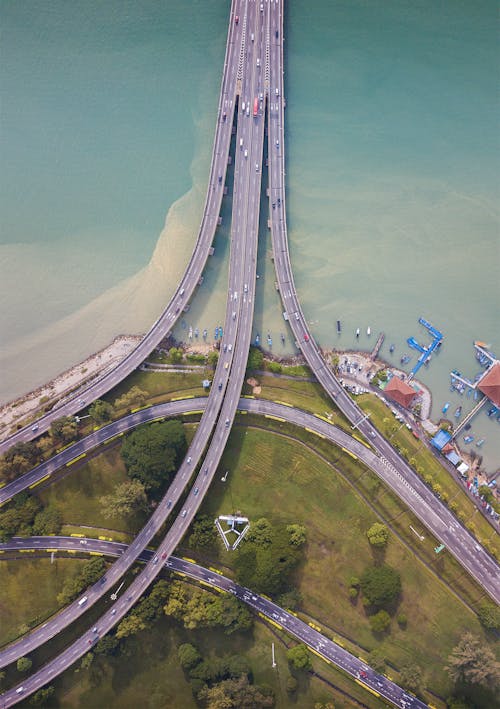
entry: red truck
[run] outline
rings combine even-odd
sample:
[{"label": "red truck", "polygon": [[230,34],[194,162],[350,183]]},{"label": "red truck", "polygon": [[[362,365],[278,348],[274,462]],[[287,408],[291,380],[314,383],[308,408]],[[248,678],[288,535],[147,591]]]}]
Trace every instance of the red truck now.
[{"label": "red truck", "polygon": [[258,114],[258,97],[255,97],[254,102],[253,111],[253,115],[255,118]]}]

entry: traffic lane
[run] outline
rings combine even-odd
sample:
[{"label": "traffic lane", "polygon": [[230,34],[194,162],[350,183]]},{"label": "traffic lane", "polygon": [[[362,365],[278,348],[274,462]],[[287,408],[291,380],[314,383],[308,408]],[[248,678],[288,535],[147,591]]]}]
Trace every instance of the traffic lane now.
[{"label": "traffic lane", "polygon": [[[308,625],[269,600],[262,597],[247,588],[243,587],[224,577],[189,561],[171,556],[163,564],[169,571],[182,573],[192,578],[233,594],[241,601],[252,607],[254,611],[262,613],[272,620],[282,625],[285,629],[325,658],[333,662],[359,680],[364,672],[362,681],[369,686],[400,705],[401,697],[414,698],[406,694],[396,685],[383,676],[376,673],[366,664]],[[79,549],[74,538],[37,537],[30,539],[22,539],[23,548],[36,548],[37,544],[56,546],[62,550]],[[123,553],[126,544],[89,539],[84,539],[87,550],[112,555]],[[145,561],[157,556],[155,551],[145,550],[142,556]],[[122,606],[122,600],[114,604],[114,610]],[[8,544],[0,548],[17,548]],[[125,590],[122,595],[126,596],[129,592]],[[427,706],[422,703],[413,706]]]},{"label": "traffic lane", "polygon": [[[181,304],[188,301],[197,285],[201,271],[189,280],[184,276],[169,304],[139,345],[120,363],[112,371],[98,377],[95,382],[75,393],[70,400],[25,427],[0,443],[0,454],[18,442],[25,442],[39,436],[47,430],[53,420],[62,416],[75,414],[114,386],[138,366],[162,338],[177,319],[173,314],[174,302]],[[214,144],[211,168],[212,173],[217,149],[224,139],[228,154],[230,139],[230,126],[232,120],[223,125],[218,120]],[[228,63],[228,57],[235,43],[233,37],[236,29],[231,26],[226,44],[225,67]],[[186,273],[197,260],[197,251],[201,245],[203,235],[200,233],[193,253],[188,264]],[[229,91],[228,85],[230,80],[234,81],[234,77],[226,72],[223,75],[221,94]],[[204,240],[206,249],[203,267],[208,257],[208,252],[214,235],[207,234]],[[179,301],[181,287],[186,289],[184,301]],[[207,193],[204,215],[206,215],[209,191]],[[227,159],[224,165],[224,173],[227,166]],[[235,85],[231,90],[234,96]]]}]

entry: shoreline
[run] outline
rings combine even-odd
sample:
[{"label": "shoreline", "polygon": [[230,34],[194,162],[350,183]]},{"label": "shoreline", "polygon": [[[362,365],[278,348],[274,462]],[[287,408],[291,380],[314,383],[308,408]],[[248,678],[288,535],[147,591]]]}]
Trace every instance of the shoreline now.
[{"label": "shoreline", "polygon": [[57,375],[50,381],[23,395],[0,406],[0,439],[6,438],[11,432],[10,428],[22,421],[25,425],[46,406],[50,406],[74,390],[89,382],[97,376],[113,366],[126,357],[136,344],[142,340],[142,336],[124,335],[117,335],[109,345]]},{"label": "shoreline", "polygon": [[[66,397],[73,391],[88,383],[125,358],[143,337],[136,335],[117,335],[109,345],[62,372],[48,382],[0,407],[0,439],[4,439],[13,432],[12,428],[20,423],[27,425],[45,407],[49,407]],[[323,352],[329,361],[333,355],[358,365],[357,375],[342,374],[342,380],[362,388],[369,386],[368,374],[384,369],[389,368],[399,375],[405,373],[381,358],[372,359],[369,353],[363,351],[327,349]],[[429,434],[438,430],[438,425],[428,417],[431,407],[432,395],[429,389],[418,380],[413,380],[419,389],[422,400],[422,414],[418,421]],[[175,342],[175,346],[181,346],[185,353],[195,353],[206,354],[213,349],[213,345],[203,342]],[[265,358],[287,365],[301,363],[306,364],[302,355],[278,356],[262,348]],[[463,459],[467,459],[468,455],[457,447]],[[365,390],[376,394],[369,388]]]}]

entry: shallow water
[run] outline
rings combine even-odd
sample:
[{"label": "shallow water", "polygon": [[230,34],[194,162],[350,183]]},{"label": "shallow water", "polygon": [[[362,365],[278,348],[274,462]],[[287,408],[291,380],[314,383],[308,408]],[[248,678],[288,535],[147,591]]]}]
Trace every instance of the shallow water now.
[{"label": "shallow water", "polygon": [[[433,390],[435,414],[450,399],[452,412],[460,397],[449,392],[449,371],[455,367],[470,377],[477,372],[471,341],[484,339],[500,357],[499,321],[500,283],[496,43],[494,2],[340,2],[314,1],[287,5],[287,202],[292,261],[299,295],[313,332],[323,346],[372,348],[379,330],[387,335],[382,355],[389,359],[389,343],[396,344],[395,361],[408,350],[405,340],[411,334],[424,344],[430,340],[417,321],[422,315],[446,335],[441,352],[419,376]],[[0,398],[4,401],[34,387],[109,342],[115,334],[142,332],[154,320],[171,293],[194,244],[203,205],[226,32],[226,3],[71,3],[50,1],[33,6],[22,1],[1,4],[5,38],[2,53],[2,188],[1,371]],[[224,222],[201,289],[177,334],[186,338],[189,326],[212,330],[223,318],[227,277],[229,205],[225,205]],[[263,228],[259,260],[254,335],[273,336],[273,351],[280,353],[279,332],[286,333],[285,352],[294,350],[274,286],[268,234]],[[487,439],[481,452],[491,470],[500,464],[499,426],[481,413],[471,432]],[[343,322],[341,336],[336,335],[336,320]],[[463,398],[464,412],[474,400]]]}]

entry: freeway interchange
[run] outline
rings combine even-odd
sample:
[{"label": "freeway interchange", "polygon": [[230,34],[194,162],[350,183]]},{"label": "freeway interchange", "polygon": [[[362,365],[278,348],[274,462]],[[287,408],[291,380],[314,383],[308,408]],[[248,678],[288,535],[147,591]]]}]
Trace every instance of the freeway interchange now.
[{"label": "freeway interchange", "polygon": [[[143,529],[98,583],[89,590],[84,607],[77,600],[44,626],[0,652],[0,667],[26,654],[71,623],[114,587],[167,521],[193,477],[194,470],[199,472],[183,503],[182,513],[173,521],[156,553],[169,559],[191,523],[216,472],[238,408],[280,416],[335,440],[331,425],[311,415],[268,402],[240,399],[251,336],[254,303],[265,120],[267,115],[269,176],[269,209],[276,276],[285,312],[297,344],[315,375],[340,410],[366,438],[374,451],[339,431],[348,446],[385,481],[498,603],[500,599],[498,566],[381,435],[337,381],[308,329],[295,289],[288,248],[285,200],[285,153],[283,55],[283,0],[233,0],[231,10],[209,183],[202,222],[193,255],[170,303],[144,339],[118,366],[41,418],[36,425],[36,436],[47,430],[54,419],[77,412],[113,387],[137,367],[171,329],[194,292],[202,274],[218,222],[230,150],[233,142],[235,165],[232,204],[230,260],[223,344],[209,397],[198,402],[188,401],[187,407],[203,409],[203,415],[188,452],[166,494]],[[28,486],[102,442],[145,420],[183,412],[184,401],[141,411],[98,431],[48,462],[0,491],[0,503],[29,479]],[[23,697],[38,689],[87,652],[93,635],[90,629],[75,642],[23,683]],[[150,560],[115,607],[107,611],[98,622],[101,635],[109,631],[130,609],[162,569]],[[15,443],[33,438],[35,432],[28,426],[0,444],[0,453]],[[5,706],[10,706],[20,698],[15,688],[1,696]],[[401,707],[410,706],[402,696],[395,703]],[[236,114],[236,137],[232,137]]]}]

